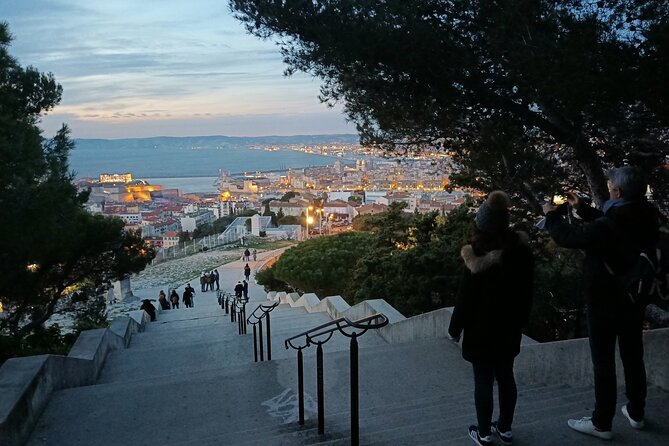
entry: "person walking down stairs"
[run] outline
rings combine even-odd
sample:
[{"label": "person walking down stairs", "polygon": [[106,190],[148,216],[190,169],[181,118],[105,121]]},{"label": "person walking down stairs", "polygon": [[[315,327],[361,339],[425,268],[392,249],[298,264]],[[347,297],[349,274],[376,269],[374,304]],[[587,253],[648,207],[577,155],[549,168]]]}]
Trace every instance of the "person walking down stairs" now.
[{"label": "person walking down stairs", "polygon": [[247,283],[249,280],[251,272],[251,269],[247,262],[244,268],[244,273]]},{"label": "person walking down stairs", "polygon": [[[474,374],[474,397],[478,424],[469,427],[469,437],[479,446],[492,445],[494,433],[503,444],[512,444],[512,425],[517,398],[517,390],[513,370],[515,357],[519,354],[522,330],[528,319],[532,303],[534,257],[528,245],[529,239],[527,234],[513,231],[509,227],[509,212],[510,200],[507,194],[501,191],[493,191],[478,210],[470,242],[460,250],[464,265],[456,304],[448,331],[450,338],[457,342],[463,333],[462,358],[472,363]],[[493,422],[493,384],[496,379],[498,386],[499,419]]]}]

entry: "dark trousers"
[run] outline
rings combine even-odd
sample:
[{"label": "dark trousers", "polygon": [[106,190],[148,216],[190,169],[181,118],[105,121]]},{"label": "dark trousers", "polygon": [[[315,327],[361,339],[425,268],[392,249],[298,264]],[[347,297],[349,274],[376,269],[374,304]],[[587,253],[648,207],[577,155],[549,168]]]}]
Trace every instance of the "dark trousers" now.
[{"label": "dark trousers", "polygon": [[615,353],[616,338],[618,342],[620,356],[623,364],[628,413],[634,420],[642,420],[644,416],[645,402],[647,390],[642,333],[643,309],[629,305],[622,305],[618,308],[600,308],[590,305],[588,309],[588,321],[589,337],[595,384],[595,408],[592,415],[592,423],[601,430],[611,430],[613,418],[615,414],[617,391]]},{"label": "dark trousers", "polygon": [[479,432],[482,437],[491,434],[491,424],[494,407],[493,390],[493,384],[496,379],[498,386],[499,413],[498,426],[501,431],[511,430],[517,398],[517,390],[513,370],[514,358],[486,362],[473,363],[475,387],[475,403]]}]

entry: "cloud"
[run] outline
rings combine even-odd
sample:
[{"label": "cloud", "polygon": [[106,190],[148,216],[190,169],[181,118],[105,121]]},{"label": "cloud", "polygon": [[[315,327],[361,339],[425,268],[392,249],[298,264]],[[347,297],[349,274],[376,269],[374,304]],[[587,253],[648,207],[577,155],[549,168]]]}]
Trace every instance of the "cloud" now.
[{"label": "cloud", "polygon": [[[305,127],[298,133],[312,133],[308,126],[322,128],[317,121],[306,116],[320,116],[339,127],[343,119],[339,110],[322,115],[324,108],[317,99],[320,82],[301,73],[287,78],[282,75],[285,69],[279,49],[271,41],[263,41],[247,34],[242,25],[230,15],[225,0],[198,0],[197,5],[179,0],[117,0],[106,2],[92,2],[88,0],[50,0],[47,8],[43,0],[0,0],[0,17],[5,17],[15,38],[10,52],[24,65],[32,65],[45,72],[52,72],[64,90],[62,103],[44,122],[68,121],[76,128],[105,133],[104,126],[110,125],[114,134],[125,128],[128,133],[146,133],[137,123],[152,119],[149,127],[155,131],[171,131],[177,128],[187,136],[187,124],[199,129],[207,124],[232,122],[230,116],[245,116],[244,123],[254,122],[250,117],[256,113],[263,128],[271,128],[272,117],[283,123],[283,128],[292,128],[286,121],[292,118]],[[167,121],[180,124],[173,128],[161,126]]]}]

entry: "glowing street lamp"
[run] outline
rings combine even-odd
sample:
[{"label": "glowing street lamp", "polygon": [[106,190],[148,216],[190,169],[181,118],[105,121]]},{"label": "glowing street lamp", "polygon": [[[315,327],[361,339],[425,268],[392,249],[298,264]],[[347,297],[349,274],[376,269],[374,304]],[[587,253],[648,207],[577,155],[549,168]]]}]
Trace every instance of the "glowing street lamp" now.
[{"label": "glowing street lamp", "polygon": [[313,224],[313,217],[309,216],[309,211],[312,210],[313,210],[313,206],[308,206],[306,210],[306,225],[307,239],[310,238],[309,229],[309,225],[312,224]]}]

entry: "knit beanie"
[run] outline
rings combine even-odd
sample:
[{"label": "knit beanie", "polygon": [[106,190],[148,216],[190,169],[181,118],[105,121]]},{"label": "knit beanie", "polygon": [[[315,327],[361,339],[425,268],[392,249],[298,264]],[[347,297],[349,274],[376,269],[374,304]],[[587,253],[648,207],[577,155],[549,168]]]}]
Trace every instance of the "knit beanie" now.
[{"label": "knit beanie", "polygon": [[479,208],[476,214],[475,223],[478,229],[484,232],[491,233],[499,232],[507,228],[509,224],[509,213],[508,208],[511,203],[508,195],[502,191],[498,190],[490,193],[487,199]]}]

